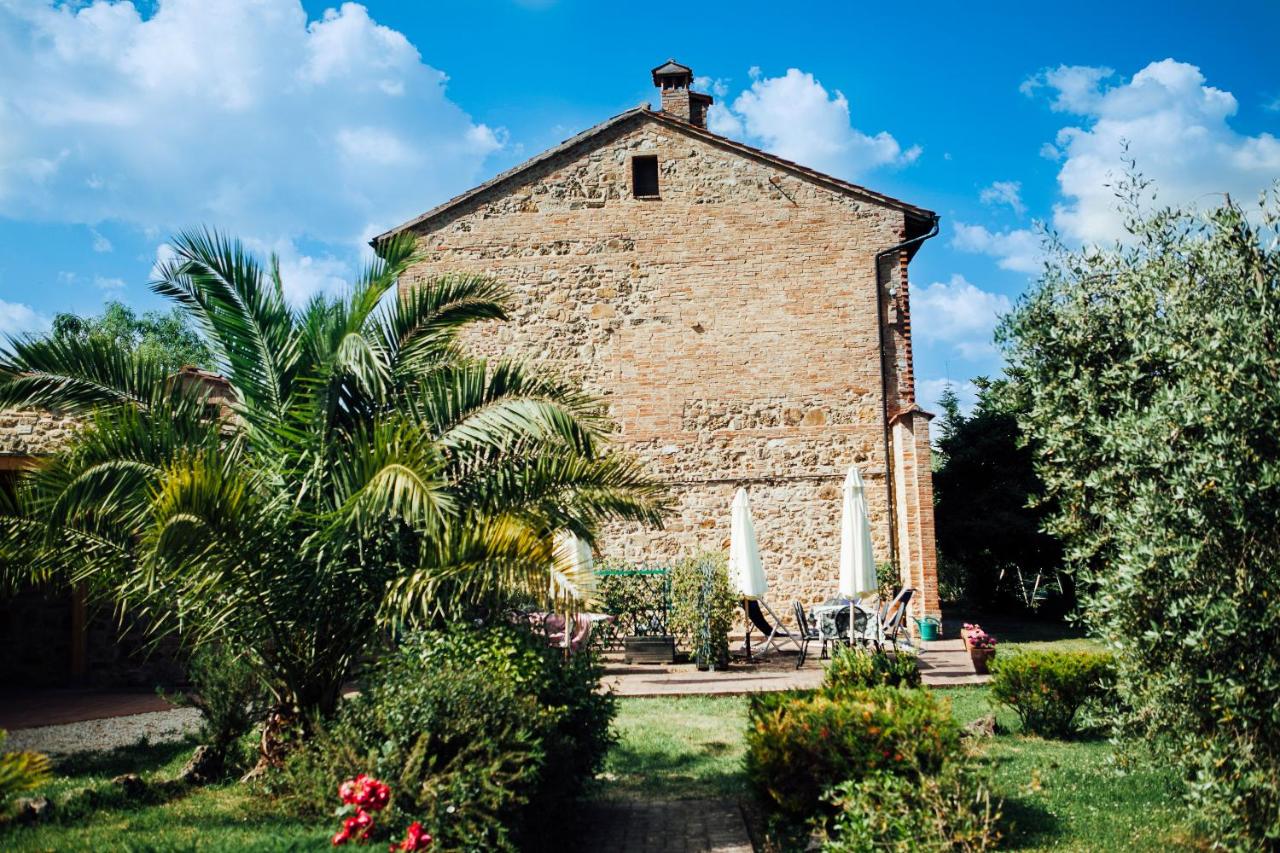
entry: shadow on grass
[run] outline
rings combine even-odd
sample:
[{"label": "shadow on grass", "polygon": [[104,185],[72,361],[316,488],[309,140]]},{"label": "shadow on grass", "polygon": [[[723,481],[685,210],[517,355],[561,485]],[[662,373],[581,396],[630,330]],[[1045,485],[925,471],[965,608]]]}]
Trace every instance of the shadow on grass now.
[{"label": "shadow on grass", "polygon": [[741,761],[734,757],[735,745],[721,741],[709,741],[678,752],[626,743],[617,744],[610,753],[607,771],[613,778],[596,792],[601,795],[652,795],[656,797],[725,796],[740,793],[744,784]]},{"label": "shadow on grass", "polygon": [[55,765],[55,772],[60,776],[111,777],[127,773],[142,774],[155,771],[172,762],[181,755],[192,750],[196,744],[195,737],[186,737],[181,740],[152,743],[144,741],[106,751],[74,753],[59,759]]},{"label": "shadow on grass", "polygon": [[1030,847],[1040,847],[1051,846],[1053,841],[1061,839],[1064,831],[1060,821],[1052,814],[1040,805],[1018,797],[1008,797],[1003,802],[1001,824],[1004,837],[1000,846],[1005,849],[1024,849]]}]

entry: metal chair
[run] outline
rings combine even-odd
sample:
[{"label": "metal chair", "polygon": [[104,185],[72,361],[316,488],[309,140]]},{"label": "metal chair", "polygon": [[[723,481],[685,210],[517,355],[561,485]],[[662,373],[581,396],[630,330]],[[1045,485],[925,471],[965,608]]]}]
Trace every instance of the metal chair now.
[{"label": "metal chair", "polygon": [[881,631],[885,642],[891,647],[896,649],[898,644],[898,636],[906,620],[909,603],[916,591],[911,588],[904,588],[894,598],[883,606],[880,613]]},{"label": "metal chair", "polygon": [[798,662],[796,668],[800,669],[805,663],[809,643],[816,640],[821,642],[821,650],[820,659],[827,659],[827,641],[821,634],[817,626],[810,621],[801,602],[795,600],[793,607],[798,629],[798,643],[800,648]]}]

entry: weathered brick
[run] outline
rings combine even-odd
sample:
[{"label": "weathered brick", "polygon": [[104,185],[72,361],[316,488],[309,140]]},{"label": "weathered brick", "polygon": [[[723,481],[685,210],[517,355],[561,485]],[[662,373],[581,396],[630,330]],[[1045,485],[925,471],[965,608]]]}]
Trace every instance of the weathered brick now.
[{"label": "weathered brick", "polygon": [[[906,226],[901,208],[833,189],[774,163],[716,144],[704,135],[642,117],[613,127],[415,225],[422,260],[402,280],[404,288],[449,271],[486,273],[507,283],[515,295],[510,322],[487,324],[469,343],[489,355],[522,355],[581,382],[606,403],[618,429],[617,439],[640,455],[654,475],[670,484],[677,506],[664,532],[616,526],[601,538],[605,554],[657,565],[689,551],[727,546],[729,506],[737,486],[749,488],[763,557],[778,600],[824,598],[834,593],[838,571],[839,486],[850,463],[858,465],[867,484],[877,560],[890,557],[889,476],[895,481],[896,536],[903,581],[929,593],[922,608],[937,612],[926,417],[910,411],[888,428],[885,418],[913,404],[907,324],[880,315],[884,304],[899,321],[909,316],[898,257],[890,256],[877,267],[876,253],[901,241]],[[632,155],[658,156],[660,198],[633,199],[629,184]],[[887,472],[886,431],[893,437],[893,472]]]}]

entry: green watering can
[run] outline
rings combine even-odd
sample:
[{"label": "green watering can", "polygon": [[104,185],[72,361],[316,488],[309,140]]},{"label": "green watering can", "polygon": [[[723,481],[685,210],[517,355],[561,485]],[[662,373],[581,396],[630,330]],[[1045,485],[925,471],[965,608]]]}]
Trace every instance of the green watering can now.
[{"label": "green watering can", "polygon": [[942,631],[941,621],[934,617],[926,617],[923,619],[915,619],[919,629],[920,637],[921,641],[932,641],[940,639]]}]

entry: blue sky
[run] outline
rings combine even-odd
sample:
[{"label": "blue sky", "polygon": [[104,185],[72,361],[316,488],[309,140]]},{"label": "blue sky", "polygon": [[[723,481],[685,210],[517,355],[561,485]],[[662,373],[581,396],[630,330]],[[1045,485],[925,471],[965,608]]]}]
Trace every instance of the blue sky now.
[{"label": "blue sky", "polygon": [[944,227],[911,266],[918,377],[928,406],[945,380],[999,372],[989,330],[1033,276],[1038,261],[1034,222],[1047,221],[1073,243],[1111,239],[1118,233],[1106,183],[1121,163],[1120,140],[1161,188],[1161,201],[1211,202],[1216,191],[1251,199],[1280,175],[1280,66],[1269,43],[1280,28],[1280,3],[867,4],[736,3],[611,4],[549,0],[460,0],[450,3],[299,4],[296,0],[181,0],[159,3],[69,4],[0,0],[0,333],[39,331],[57,311],[94,312],[109,298],[145,309],[157,306],[146,281],[168,233],[200,223],[230,229],[261,251],[279,252],[293,299],[337,286],[358,267],[366,238],[593,124],[653,96],[648,69],[671,56],[692,67],[717,100],[712,128],[941,213]]}]

